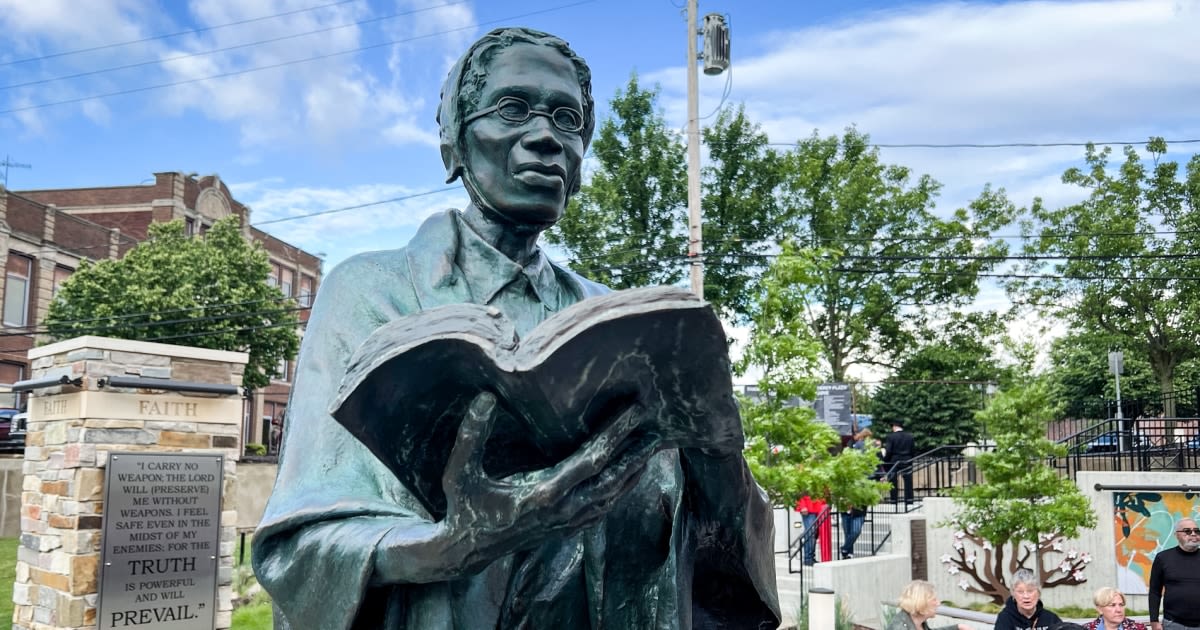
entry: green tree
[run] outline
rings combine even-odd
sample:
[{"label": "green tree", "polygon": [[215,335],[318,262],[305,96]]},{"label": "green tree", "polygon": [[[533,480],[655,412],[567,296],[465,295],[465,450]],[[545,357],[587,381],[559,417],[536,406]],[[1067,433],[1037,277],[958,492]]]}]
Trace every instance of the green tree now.
[{"label": "green tree", "polygon": [[[1105,402],[1115,400],[1115,379],[1109,370],[1108,353],[1118,340],[1102,333],[1071,329],[1066,335],[1056,338],[1051,344],[1048,355],[1050,368],[1046,377],[1053,398],[1062,410],[1063,417],[1101,419],[1108,417]],[[1126,400],[1158,398],[1159,385],[1145,356],[1126,353],[1124,361],[1124,372],[1121,376],[1122,397]]]},{"label": "green tree", "polygon": [[[1113,341],[1113,348],[1146,358],[1163,393],[1174,391],[1176,371],[1181,364],[1200,355],[1200,256],[1200,155],[1193,155],[1182,174],[1178,162],[1162,160],[1168,148],[1163,138],[1152,138],[1146,148],[1151,163],[1147,165],[1131,145],[1124,148],[1124,162],[1110,173],[1111,147],[1101,149],[1089,144],[1085,153],[1086,168],[1070,168],[1063,174],[1062,181],[1088,191],[1086,200],[1053,210],[1036,201],[1024,227],[1029,239],[1024,252],[1035,259],[1029,265],[1031,273],[1041,277],[1010,283],[1010,294],[1025,299],[1083,331],[1101,333]],[[1163,409],[1168,417],[1176,416],[1173,399],[1166,400]]]},{"label": "green tree", "polygon": [[[978,416],[990,429],[996,444],[995,449],[978,455],[975,462],[984,481],[957,489],[954,493],[956,511],[952,521],[959,529],[954,552],[941,557],[950,572],[959,574],[966,590],[990,596],[997,603],[1003,603],[1010,593],[1005,577],[1024,566],[1037,572],[1044,589],[1083,582],[1082,570],[1089,560],[1087,554],[1070,556],[1056,562],[1064,538],[1076,538],[1080,529],[1094,527],[1098,521],[1087,497],[1082,494],[1074,482],[1049,465],[1049,459],[1066,455],[1064,447],[1046,439],[1046,426],[1056,415],[1048,387],[1043,381],[1033,381],[999,393]],[[978,548],[970,550],[964,542],[971,542]]]},{"label": "green tree", "polygon": [[763,370],[758,383],[760,395],[758,400],[743,399],[741,412],[747,440],[745,456],[754,475],[776,505],[789,505],[802,495],[826,497],[838,508],[871,506],[879,502],[888,485],[869,478],[879,462],[874,449],[837,451],[841,439],[831,427],[815,420],[813,409],[787,404],[795,398],[814,399],[819,346],[798,316],[798,292],[815,279],[817,266],[814,256],[785,242],[781,253],[764,274],[762,292],[753,312],[751,335],[738,367],[743,374],[751,365]]},{"label": "green tree", "polygon": [[571,256],[570,267],[588,278],[618,289],[659,284],[671,284],[683,278],[686,266],[680,263],[687,250],[685,149],[678,134],[670,130],[657,106],[658,89],[642,89],[635,74],[611,102],[612,116],[601,123],[590,150],[598,164],[589,181],[572,200],[563,218],[545,234],[547,241],[565,248]]},{"label": "green tree", "polygon": [[218,220],[202,238],[186,237],[182,220],[150,225],[148,238],[118,260],[87,261],[61,286],[44,322],[51,342],[86,334],[135,340],[154,341],[249,353],[243,384],[251,389],[266,386],[281,360],[294,358],[298,347],[296,304],[266,282],[270,267],[266,253],[259,246],[249,244],[241,234],[237,216]]},{"label": "green tree", "polygon": [[822,346],[833,381],[845,381],[847,369],[855,365],[880,365],[892,368],[917,342],[917,335],[937,309],[952,311],[972,302],[978,291],[978,274],[993,268],[1008,251],[1005,242],[988,239],[992,230],[1010,223],[1017,211],[1002,191],[987,187],[974,202],[942,219],[933,212],[940,185],[927,175],[913,179],[907,167],[882,163],[868,136],[850,127],[841,137],[819,137],[816,133],[801,142],[787,155],[786,177],[782,191],[785,229],[802,242],[831,250],[834,264],[822,269],[819,278],[801,298],[808,307],[803,315]]},{"label": "green tree", "polygon": [[748,317],[755,298],[755,283],[766,266],[766,254],[776,246],[781,229],[778,195],[784,172],[783,156],[769,146],[769,138],[745,115],[744,106],[722,108],[714,122],[703,130],[703,140],[708,153],[708,164],[702,169],[703,209],[702,229],[705,266],[705,284],[704,297],[724,315],[743,321]]},{"label": "green tree", "polygon": [[981,428],[974,415],[985,403],[988,390],[999,383],[1003,372],[994,355],[994,349],[1001,346],[1005,319],[994,313],[972,312],[955,314],[937,328],[924,333],[921,346],[905,358],[893,375],[874,394],[871,409],[874,421],[885,427],[897,421],[913,434],[918,450],[925,451],[944,445],[959,445],[978,440]]}]

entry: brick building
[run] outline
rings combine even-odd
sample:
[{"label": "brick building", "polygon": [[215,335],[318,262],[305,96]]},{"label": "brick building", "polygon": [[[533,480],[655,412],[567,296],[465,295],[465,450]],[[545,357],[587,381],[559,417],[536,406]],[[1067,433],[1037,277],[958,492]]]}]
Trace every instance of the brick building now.
[{"label": "brick building", "polygon": [[[0,334],[0,383],[12,383],[30,377],[27,352],[35,343],[35,335],[30,332],[44,317],[58,286],[73,273],[82,259],[118,258],[146,237],[150,223],[182,219],[189,234],[203,234],[214,221],[234,213],[241,218],[245,238],[262,244],[273,266],[270,281],[304,307],[310,306],[320,281],[322,261],[316,256],[250,226],[250,209],[236,200],[217,175],[201,177],[175,172],[156,173],[152,184],[95,188],[9,191],[0,186],[0,250],[6,253],[6,272],[0,280],[0,312],[3,316]],[[243,443],[261,443],[274,451],[284,416],[294,366],[290,360],[281,364],[279,374],[270,386],[250,394],[244,406]],[[301,328],[308,319],[308,310],[300,310]],[[0,407],[15,402],[0,399]]]}]

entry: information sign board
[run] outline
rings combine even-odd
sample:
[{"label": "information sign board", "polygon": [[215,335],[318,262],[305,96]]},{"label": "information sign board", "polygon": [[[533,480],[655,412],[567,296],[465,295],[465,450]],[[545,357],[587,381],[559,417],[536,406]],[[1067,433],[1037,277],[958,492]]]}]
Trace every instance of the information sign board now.
[{"label": "information sign board", "polygon": [[98,625],[99,630],[146,628],[158,630],[213,630],[215,623],[223,464],[222,455],[171,453],[111,453],[108,460],[105,489]]},{"label": "information sign board", "polygon": [[828,424],[842,435],[849,435],[852,431],[851,413],[852,409],[852,392],[849,384],[843,383],[825,383],[817,386],[817,398],[814,406],[818,420]]}]

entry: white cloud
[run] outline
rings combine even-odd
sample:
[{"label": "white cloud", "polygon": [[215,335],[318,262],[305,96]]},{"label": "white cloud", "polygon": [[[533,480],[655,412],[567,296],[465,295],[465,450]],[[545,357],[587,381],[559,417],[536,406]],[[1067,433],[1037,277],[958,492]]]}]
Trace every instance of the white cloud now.
[{"label": "white cloud", "polygon": [[[389,23],[384,27],[391,40],[401,42],[392,47],[388,60],[388,68],[395,80],[408,83],[414,74],[440,82],[452,64],[474,40],[477,34],[477,20],[470,3],[463,0],[451,0],[435,6],[428,0],[395,0],[396,12],[408,14],[403,18]],[[440,63],[434,64],[429,63],[430,57],[438,59]]]},{"label": "white cloud", "polygon": [[[417,2],[380,3],[373,7],[367,0],[323,6],[314,10],[309,0],[194,0],[169,12],[146,0],[121,0],[88,4],[85,11],[67,0],[0,0],[0,26],[12,42],[0,51],[0,60],[30,57],[48,51],[64,51],[148,38],[142,42],[59,57],[39,63],[0,67],[0,85],[83,74],[0,95],[0,109],[73,100],[88,96],[169,85],[138,101],[155,113],[181,118],[195,112],[217,123],[230,123],[239,130],[242,150],[251,153],[260,148],[299,146],[338,150],[371,145],[435,144],[436,126],[425,110],[431,82],[399,82],[386,67],[386,43],[397,38],[398,24],[430,34],[460,27],[466,30],[413,42],[414,66],[429,70],[436,85],[446,70],[429,66],[429,57],[442,57],[473,34],[474,16],[469,2],[412,12]],[[24,133],[43,129],[54,120],[81,113],[93,123],[106,124],[111,113],[104,101],[93,100],[24,114]],[[153,35],[172,32],[185,34],[161,39]],[[109,70],[126,64],[138,67],[115,71]],[[173,22],[183,10],[187,17]]]},{"label": "white cloud", "polygon": [[57,52],[105,45],[115,42],[139,39],[145,36],[140,25],[145,20],[144,3],[134,0],[115,0],[89,3],[84,7],[74,0],[0,0],[0,32],[4,32],[6,45],[0,53],[0,60],[23,59],[46,54],[51,50]]}]

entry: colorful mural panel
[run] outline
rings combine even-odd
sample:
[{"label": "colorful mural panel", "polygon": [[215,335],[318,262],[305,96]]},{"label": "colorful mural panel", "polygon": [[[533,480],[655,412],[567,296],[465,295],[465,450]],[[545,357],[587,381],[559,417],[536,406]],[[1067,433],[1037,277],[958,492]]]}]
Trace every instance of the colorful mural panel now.
[{"label": "colorful mural panel", "polygon": [[1115,492],[1113,522],[1115,538],[1115,555],[1117,566],[1117,588],[1128,594],[1147,594],[1151,566],[1156,553],[1178,544],[1173,532],[1175,522],[1184,517],[1200,518],[1200,493],[1186,492]]}]

